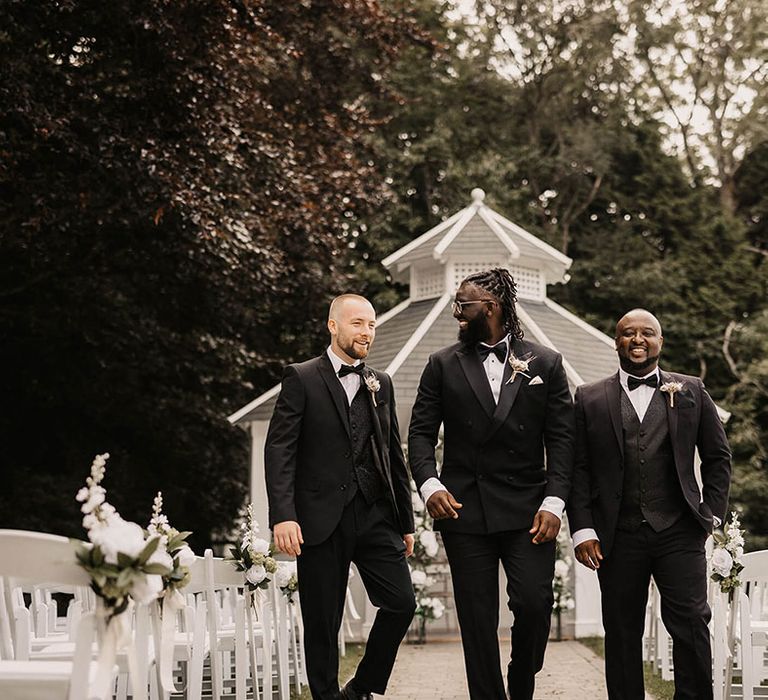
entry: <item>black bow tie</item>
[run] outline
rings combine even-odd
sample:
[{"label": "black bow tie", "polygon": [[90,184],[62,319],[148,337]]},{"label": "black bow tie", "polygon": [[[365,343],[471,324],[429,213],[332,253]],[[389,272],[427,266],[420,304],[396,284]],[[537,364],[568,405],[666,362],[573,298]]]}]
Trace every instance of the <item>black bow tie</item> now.
[{"label": "black bow tie", "polygon": [[480,344],[477,346],[477,350],[482,362],[485,362],[491,352],[495,355],[499,362],[503,364],[506,358],[507,352],[507,345],[506,341],[501,341],[492,347],[484,344]]},{"label": "black bow tie", "polygon": [[627,383],[629,390],[632,391],[642,385],[646,385],[655,388],[658,386],[658,375],[654,374],[643,379],[634,377],[632,376],[628,376]]},{"label": "black bow tie", "polygon": [[361,363],[357,365],[350,365],[342,364],[338,372],[338,376],[342,378],[347,375],[353,373],[361,375],[363,374],[365,367],[365,363]]}]

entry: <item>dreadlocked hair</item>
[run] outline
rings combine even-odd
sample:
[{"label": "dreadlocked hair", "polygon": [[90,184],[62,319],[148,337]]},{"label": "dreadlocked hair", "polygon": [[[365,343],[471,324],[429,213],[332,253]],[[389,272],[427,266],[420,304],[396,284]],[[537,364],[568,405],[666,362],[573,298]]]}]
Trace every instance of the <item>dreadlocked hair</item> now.
[{"label": "dreadlocked hair", "polygon": [[472,274],[463,280],[462,284],[467,283],[478,287],[492,295],[499,301],[502,311],[504,326],[508,333],[515,339],[521,340],[524,334],[516,313],[516,304],[517,298],[515,281],[509,271],[503,268],[495,268]]}]

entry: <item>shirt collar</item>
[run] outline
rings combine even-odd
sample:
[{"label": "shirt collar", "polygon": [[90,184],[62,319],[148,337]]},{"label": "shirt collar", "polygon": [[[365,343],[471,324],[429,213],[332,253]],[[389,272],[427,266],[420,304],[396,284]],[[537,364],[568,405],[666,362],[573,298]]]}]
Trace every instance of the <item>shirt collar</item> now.
[{"label": "shirt collar", "polygon": [[[333,351],[331,346],[329,345],[326,352],[332,364],[334,371],[337,375],[342,365],[348,364],[336,355]],[[351,366],[357,366],[362,361],[358,359]]]},{"label": "shirt collar", "polygon": [[491,345],[482,341],[478,344],[487,347],[494,347],[499,344],[504,342],[507,347],[507,350],[509,350],[509,334],[507,334],[507,335],[495,344]]},{"label": "shirt collar", "polygon": [[658,366],[652,371],[642,376],[631,375],[622,368],[619,368],[619,376],[620,382],[622,386],[627,387],[628,383],[628,376],[634,376],[640,379],[645,379],[654,375],[660,378],[659,370]]}]

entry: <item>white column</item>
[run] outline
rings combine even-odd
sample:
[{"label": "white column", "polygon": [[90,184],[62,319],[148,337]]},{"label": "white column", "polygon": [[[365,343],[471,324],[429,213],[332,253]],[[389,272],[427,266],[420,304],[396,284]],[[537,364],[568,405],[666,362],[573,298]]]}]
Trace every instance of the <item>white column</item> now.
[{"label": "white column", "polygon": [[264,467],[264,451],[269,421],[259,420],[249,423],[249,430],[251,437],[251,464],[250,497],[254,510],[254,516],[261,527],[264,534],[268,524],[268,505]]},{"label": "white column", "polygon": [[596,572],[588,569],[574,559],[575,573],[575,626],[574,633],[576,638],[591,636],[604,636],[602,624],[599,583]]}]

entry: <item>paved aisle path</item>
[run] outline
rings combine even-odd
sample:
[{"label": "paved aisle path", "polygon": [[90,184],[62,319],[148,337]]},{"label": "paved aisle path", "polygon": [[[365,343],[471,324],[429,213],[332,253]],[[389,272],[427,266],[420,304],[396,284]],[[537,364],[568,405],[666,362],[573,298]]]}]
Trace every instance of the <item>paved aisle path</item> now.
[{"label": "paved aisle path", "polygon": [[[391,681],[386,696],[387,700],[468,700],[460,642],[432,638],[426,645],[420,646],[405,644],[401,646]],[[535,700],[547,700],[551,698],[588,698],[592,700],[605,700],[606,696],[603,675],[603,661],[585,646],[575,641],[563,642],[549,642],[547,649],[544,668],[537,676]],[[509,646],[502,643],[502,660],[508,658]]]}]

